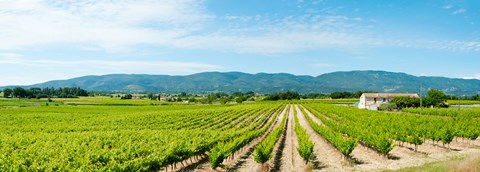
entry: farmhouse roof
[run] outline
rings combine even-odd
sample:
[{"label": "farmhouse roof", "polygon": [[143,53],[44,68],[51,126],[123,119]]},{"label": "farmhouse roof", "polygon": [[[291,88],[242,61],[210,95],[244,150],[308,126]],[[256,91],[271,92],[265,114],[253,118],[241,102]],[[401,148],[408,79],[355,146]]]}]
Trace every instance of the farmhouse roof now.
[{"label": "farmhouse roof", "polygon": [[364,93],[362,94],[366,97],[381,98],[399,97],[411,97],[418,98],[420,97],[416,94],[412,94],[396,93]]}]

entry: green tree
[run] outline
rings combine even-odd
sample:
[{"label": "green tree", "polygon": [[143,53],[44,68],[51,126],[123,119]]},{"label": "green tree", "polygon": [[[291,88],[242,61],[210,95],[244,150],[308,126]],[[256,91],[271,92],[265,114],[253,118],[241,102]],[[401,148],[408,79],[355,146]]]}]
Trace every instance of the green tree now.
[{"label": "green tree", "polygon": [[428,91],[428,98],[429,98],[431,102],[430,104],[436,107],[440,107],[446,104],[446,102],[448,98],[448,96],[441,91],[440,90],[432,89]]},{"label": "green tree", "polygon": [[2,95],[6,98],[8,98],[12,96],[13,90],[9,88],[5,88],[3,91],[4,95]]},{"label": "green tree", "polygon": [[256,94],[252,91],[248,91],[250,92],[246,92],[245,95],[247,98],[254,97],[255,95]]},{"label": "green tree", "polygon": [[397,107],[405,108],[408,107],[419,107],[420,101],[420,99],[419,98],[403,97],[394,97],[390,102],[394,103]]},{"label": "green tree", "polygon": [[25,98],[27,93],[26,94],[26,90],[21,87],[17,87],[13,89],[13,96],[17,98]]},{"label": "green tree", "polygon": [[183,92],[182,91],[179,95],[179,97],[187,97],[187,93]]},{"label": "green tree", "polygon": [[246,100],[246,97],[242,96],[238,96],[240,97],[236,97],[235,101],[238,103],[241,103]]},{"label": "green tree", "polygon": [[133,96],[131,94],[127,94],[123,96],[122,95],[121,99],[132,99]]},{"label": "green tree", "polygon": [[196,101],[195,97],[192,97],[188,99],[189,103],[195,103],[197,100]]},{"label": "green tree", "polygon": [[240,92],[236,92],[232,93],[233,98],[234,97],[237,97],[244,96],[244,93]]},{"label": "green tree", "polygon": [[151,100],[155,100],[156,97],[155,96],[152,92],[148,92],[147,94],[147,98],[149,98]]},{"label": "green tree", "polygon": [[330,97],[333,99],[351,98],[354,98],[355,96],[355,94],[350,92],[334,92],[330,94]]},{"label": "green tree", "polygon": [[277,93],[269,95],[268,96],[263,99],[265,100],[299,100],[301,97],[297,92],[289,91],[285,92]]},{"label": "green tree", "polygon": [[221,97],[223,98],[220,98],[220,102],[221,104],[225,104],[230,100],[226,98]]}]

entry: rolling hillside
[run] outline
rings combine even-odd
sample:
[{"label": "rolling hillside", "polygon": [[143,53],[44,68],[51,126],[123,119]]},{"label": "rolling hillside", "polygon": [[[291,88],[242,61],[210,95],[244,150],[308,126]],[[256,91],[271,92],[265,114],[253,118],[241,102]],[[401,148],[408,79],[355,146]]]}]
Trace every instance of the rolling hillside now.
[{"label": "rolling hillside", "polygon": [[80,87],[91,91],[136,92],[144,92],[149,91],[171,93],[185,92],[192,93],[251,91],[262,93],[271,93],[291,90],[302,93],[319,92],[327,93],[337,91],[353,91],[364,90],[382,92],[402,92],[417,93],[421,82],[426,89],[431,88],[439,89],[449,94],[471,95],[480,93],[480,80],[475,80],[457,79],[441,77],[429,77],[423,76],[419,77],[402,73],[397,73],[381,71],[350,71],[346,72],[336,72],[320,75],[316,77],[310,76],[302,76],[283,73],[270,74],[266,73],[249,74],[238,72],[208,72],[182,76],[158,75],[128,74],[117,74],[98,76],[87,76],[65,80],[58,80],[27,86],[24,87]]}]

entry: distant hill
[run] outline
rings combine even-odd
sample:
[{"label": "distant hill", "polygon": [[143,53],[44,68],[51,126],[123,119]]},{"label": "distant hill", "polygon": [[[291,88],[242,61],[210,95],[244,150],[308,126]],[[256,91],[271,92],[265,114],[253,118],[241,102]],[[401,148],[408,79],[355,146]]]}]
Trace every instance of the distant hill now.
[{"label": "distant hill", "polygon": [[388,92],[417,93],[421,82],[426,90],[430,88],[439,89],[449,94],[467,95],[480,94],[480,80],[470,79],[457,79],[441,77],[429,77],[423,76],[419,77],[402,73],[397,73],[382,71],[350,71],[346,72],[336,72],[320,75],[316,77],[283,73],[270,74],[266,73],[249,74],[238,72],[208,72],[182,76],[158,75],[130,74],[117,74],[98,76],[87,76],[65,80],[58,80],[27,86],[25,88],[32,87],[79,87],[91,91],[122,92],[144,92],[151,91],[155,92],[174,93],[184,92],[191,93],[227,92],[244,91],[252,91],[260,93],[269,93],[285,91],[296,91],[302,93],[310,93],[317,92],[328,93],[336,91],[353,91],[364,90],[382,92]]}]

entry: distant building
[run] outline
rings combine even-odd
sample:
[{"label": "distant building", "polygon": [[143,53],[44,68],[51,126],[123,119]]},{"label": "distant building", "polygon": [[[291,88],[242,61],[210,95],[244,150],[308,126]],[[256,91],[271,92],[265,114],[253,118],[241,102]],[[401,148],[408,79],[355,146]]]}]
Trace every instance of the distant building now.
[{"label": "distant building", "polygon": [[416,94],[410,94],[392,93],[363,93],[360,98],[360,101],[358,105],[358,108],[363,109],[377,110],[380,105],[385,103],[389,103],[391,99],[395,98],[396,97],[405,97],[418,98],[420,97]]},{"label": "distant building", "polygon": [[142,97],[142,95],[138,94],[132,94],[132,99],[141,99]]}]

